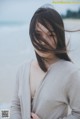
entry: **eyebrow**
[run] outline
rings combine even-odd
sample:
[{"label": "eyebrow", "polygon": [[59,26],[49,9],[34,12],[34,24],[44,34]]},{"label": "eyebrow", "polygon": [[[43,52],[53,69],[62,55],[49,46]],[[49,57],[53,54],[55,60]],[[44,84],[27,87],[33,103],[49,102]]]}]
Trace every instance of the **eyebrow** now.
[{"label": "eyebrow", "polygon": [[[44,33],[46,33],[46,34],[49,33],[48,29],[43,26],[42,27],[44,27],[46,29],[46,32],[43,29],[41,29],[41,27],[39,26],[39,24],[37,24],[38,27],[40,30],[37,30],[39,32],[43,31]],[[40,31],[40,30],[42,30]]]},{"label": "eyebrow", "polygon": [[[44,30],[41,29],[41,30],[36,30],[36,31],[41,33],[44,32],[45,34],[51,34],[51,32],[50,31],[45,32]],[[42,30],[42,31],[41,31]],[[53,32],[53,31],[52,31]]]},{"label": "eyebrow", "polygon": [[[39,29],[36,29],[36,31],[41,33],[44,32],[47,35],[47,34],[50,34],[51,35],[51,34],[54,34],[55,35],[55,33],[54,30],[51,30],[50,31],[46,28],[46,32],[43,29],[41,29],[41,27],[38,24],[37,25]],[[40,30],[39,30],[40,29]]]},{"label": "eyebrow", "polygon": [[35,30],[39,32],[49,33],[49,31],[45,32],[44,30],[40,31],[41,30]]},{"label": "eyebrow", "polygon": [[51,34],[55,35],[55,32],[53,31],[49,31],[45,32],[42,30],[43,31],[37,30],[35,31],[42,33],[43,32],[47,35],[51,35]]}]

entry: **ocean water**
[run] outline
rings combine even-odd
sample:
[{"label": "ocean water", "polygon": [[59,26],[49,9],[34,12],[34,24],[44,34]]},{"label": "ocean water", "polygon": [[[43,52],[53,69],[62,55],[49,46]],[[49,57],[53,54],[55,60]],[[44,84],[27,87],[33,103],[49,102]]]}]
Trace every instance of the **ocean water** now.
[{"label": "ocean water", "polygon": [[[28,61],[30,59],[35,58],[34,50],[33,49],[29,36],[29,23],[26,24],[22,23],[24,24],[20,23],[22,24],[10,24],[0,25],[0,107],[9,107],[13,94],[15,81],[16,77],[16,73],[20,65],[26,61]],[[68,51],[69,49],[69,55],[74,62],[79,68],[80,66],[80,32],[73,32],[75,33],[66,32],[66,44],[69,40]],[[80,29],[80,20],[64,20],[65,28],[65,29],[69,30],[73,30]]]}]

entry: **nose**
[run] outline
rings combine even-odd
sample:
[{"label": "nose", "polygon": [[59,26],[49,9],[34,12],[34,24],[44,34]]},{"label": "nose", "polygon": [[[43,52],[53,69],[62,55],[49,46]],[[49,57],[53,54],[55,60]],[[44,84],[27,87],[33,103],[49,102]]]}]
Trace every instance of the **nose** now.
[{"label": "nose", "polygon": [[47,35],[43,34],[42,33],[42,37],[46,40],[47,40]]}]

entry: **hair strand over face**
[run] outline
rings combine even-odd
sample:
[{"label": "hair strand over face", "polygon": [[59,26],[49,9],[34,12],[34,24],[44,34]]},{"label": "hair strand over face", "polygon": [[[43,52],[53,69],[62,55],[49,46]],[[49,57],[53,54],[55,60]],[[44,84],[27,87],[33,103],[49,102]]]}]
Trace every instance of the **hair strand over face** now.
[{"label": "hair strand over face", "polygon": [[[39,8],[34,14],[32,18],[30,23],[30,27],[29,32],[31,40],[33,45],[36,49],[41,51],[45,53],[46,52],[51,52],[55,54],[58,58],[63,59],[67,61],[71,61],[67,53],[67,50],[65,40],[65,34],[64,25],[61,17],[57,11],[51,8]],[[46,42],[46,41],[36,30],[36,26],[38,23],[42,24],[44,27],[48,29],[48,30],[52,35],[54,40],[55,40],[54,38],[54,34],[52,33],[55,33],[57,40],[56,49],[55,49],[48,44],[50,43]],[[47,69],[44,62],[46,59],[40,56],[39,56],[35,51],[36,55],[39,65],[44,72],[48,71],[47,70]],[[46,45],[44,47],[41,43],[42,40]]]}]

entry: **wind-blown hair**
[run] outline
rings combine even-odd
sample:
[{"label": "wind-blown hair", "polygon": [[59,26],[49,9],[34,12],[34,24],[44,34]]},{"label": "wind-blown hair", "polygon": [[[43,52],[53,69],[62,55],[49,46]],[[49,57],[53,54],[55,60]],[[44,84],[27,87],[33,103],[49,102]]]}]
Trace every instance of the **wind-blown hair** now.
[{"label": "wind-blown hair", "polygon": [[[63,21],[61,17],[57,11],[51,8],[42,8],[42,7],[38,9],[34,14],[31,20],[30,24],[29,33],[31,40],[32,43],[35,48],[40,51],[45,53],[47,52],[51,52],[55,54],[58,58],[63,59],[69,61],[71,61],[67,53],[67,50],[65,40],[65,33]],[[48,30],[51,34],[53,38],[54,42],[55,40],[56,45],[56,49],[55,49],[51,46],[50,45],[46,40],[47,39],[45,39],[37,32],[36,27],[37,23],[40,23],[41,24],[48,29]],[[46,60],[45,58],[38,55],[36,51],[35,51],[38,62],[41,69],[45,72],[47,71],[47,69],[45,65],[44,60]],[[56,36],[57,40],[57,42],[56,44],[55,38]],[[43,42],[47,45],[43,45],[42,43]]]}]

